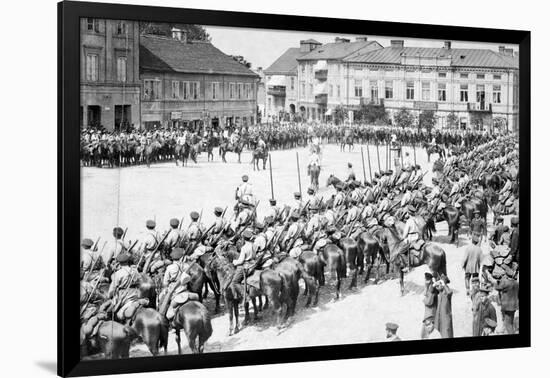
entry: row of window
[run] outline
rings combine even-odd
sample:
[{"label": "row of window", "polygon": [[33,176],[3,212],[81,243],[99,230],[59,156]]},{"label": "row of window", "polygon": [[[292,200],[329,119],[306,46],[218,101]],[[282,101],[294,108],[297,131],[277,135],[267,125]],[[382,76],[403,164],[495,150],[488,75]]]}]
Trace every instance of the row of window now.
[{"label": "row of window", "polygon": [[[179,81],[173,80],[171,83],[171,98],[182,100],[194,100],[201,99],[200,82],[196,81]],[[229,95],[229,99],[253,99],[253,83],[227,83],[226,86]],[[144,85],[143,98],[146,100],[154,100],[162,98],[161,87],[161,81],[156,79],[144,80]],[[223,99],[222,86],[222,82],[210,82],[210,99],[215,100]]]},{"label": "row of window", "polygon": [[[95,18],[87,18],[86,21],[87,31],[92,32],[99,33],[103,32],[102,31],[100,27],[100,20]],[[118,35],[126,35],[128,31],[128,27],[126,22],[122,21],[118,21],[115,28],[115,33]]]},{"label": "row of window", "polygon": [[[86,54],[85,69],[85,75],[86,81],[94,82],[99,80],[99,54]],[[119,82],[126,82],[127,78],[127,59],[124,55],[116,58],[116,80]]]}]

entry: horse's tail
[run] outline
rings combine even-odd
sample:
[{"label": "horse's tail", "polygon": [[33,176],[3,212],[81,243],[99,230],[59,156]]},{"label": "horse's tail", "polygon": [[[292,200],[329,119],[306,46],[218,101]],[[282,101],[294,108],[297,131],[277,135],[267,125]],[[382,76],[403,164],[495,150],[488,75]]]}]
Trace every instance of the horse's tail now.
[{"label": "horse's tail", "polygon": [[165,350],[168,346],[169,323],[168,319],[164,316],[160,315],[160,323],[159,344],[159,348],[165,348]]},{"label": "horse's tail", "polygon": [[441,274],[447,275],[447,271],[446,266],[447,265],[446,260],[446,254],[444,250],[442,250],[442,254],[440,259],[439,270]]}]

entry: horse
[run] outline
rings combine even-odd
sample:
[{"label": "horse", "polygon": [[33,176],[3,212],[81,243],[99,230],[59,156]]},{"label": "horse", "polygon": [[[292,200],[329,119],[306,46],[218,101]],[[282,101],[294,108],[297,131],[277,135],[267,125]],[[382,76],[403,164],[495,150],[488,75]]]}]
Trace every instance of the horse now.
[{"label": "horse", "polygon": [[330,243],[325,246],[320,252],[320,256],[323,262],[323,272],[322,277],[323,281],[322,283],[324,286],[324,267],[326,266],[332,277],[336,276],[337,283],[336,286],[336,299],[340,299],[340,293],[341,283],[342,279],[346,276],[346,264],[344,254],[342,250],[335,244]]},{"label": "horse", "polygon": [[354,139],[353,135],[345,135],[341,140],[340,148],[341,152],[345,151],[345,146],[348,145],[348,151],[351,151],[353,147],[354,150]]},{"label": "horse", "polygon": [[256,170],[260,170],[259,165],[260,158],[263,162],[263,170],[267,169],[266,168],[266,163],[269,154],[267,148],[257,148],[253,150],[252,157],[253,169]]},{"label": "horse", "polygon": [[219,153],[221,155],[223,163],[227,163],[225,156],[227,152],[233,152],[237,154],[238,156],[238,162],[241,163],[241,154],[243,150],[243,143],[240,141],[235,142],[237,143],[232,144],[227,141],[225,141],[220,144]]},{"label": "horse", "polygon": [[154,140],[154,141],[146,145],[145,146],[142,153],[148,168],[149,168],[152,161],[156,161],[156,160],[159,148],[160,149],[161,145],[158,141]]},{"label": "horse", "polygon": [[167,354],[169,323],[165,316],[160,314],[159,312],[152,308],[142,308],[137,310],[132,325],[137,334],[147,346],[152,355],[155,356],[159,354],[159,349],[164,347],[164,354]]},{"label": "horse", "polygon": [[311,187],[313,187],[316,191],[319,187],[319,179],[320,171],[321,169],[319,165],[315,164],[310,164],[312,165],[308,165],[308,175],[310,176],[311,180]]},{"label": "horse", "polygon": [[[366,274],[364,279],[364,283],[368,283],[370,276],[371,270],[378,260],[378,267],[382,261],[386,264],[386,274],[388,274],[390,269],[390,264],[381,245],[380,238],[378,235],[382,230],[379,226],[377,229],[364,231],[357,236],[357,246],[364,256],[366,264]],[[379,269],[376,269],[376,276],[375,283],[379,282]]]},{"label": "horse", "polygon": [[85,341],[83,345],[81,345],[81,353],[82,357],[100,352],[104,353],[106,359],[110,359],[129,358],[129,353],[131,342],[139,336],[132,327],[124,325],[115,321],[104,321],[99,327],[94,337]]},{"label": "horse", "polygon": [[308,308],[313,300],[313,306],[317,306],[318,302],[320,286],[324,285],[324,281],[323,268],[324,264],[318,254],[312,251],[305,250],[299,255],[298,260],[302,265],[305,273],[303,278],[305,282],[306,286],[304,293],[308,298],[305,306]]},{"label": "horse", "polygon": [[430,162],[430,158],[431,154],[433,154],[437,153],[440,157],[445,158],[446,158],[445,148],[437,144],[435,145],[430,144],[426,142],[425,142],[423,146],[426,150],[427,154],[428,162]]},{"label": "horse", "polygon": [[181,330],[183,329],[188,341],[188,344],[193,354],[198,354],[203,353],[204,349],[204,345],[211,336],[213,332],[210,316],[207,309],[202,303],[195,301],[188,301],[178,308],[172,323],[175,329],[176,341],[178,348],[178,354],[181,354]]},{"label": "horse", "polygon": [[[206,296],[208,292],[208,288],[209,284],[214,293],[215,299],[215,313],[219,312],[219,308],[220,296],[219,291],[215,287],[213,283],[209,278],[204,269],[199,263],[192,263],[187,273],[191,276],[191,280],[188,284],[189,291],[195,293],[199,296],[199,300],[201,303]],[[202,292],[204,287],[204,293]]]},{"label": "horse", "polygon": [[446,255],[444,250],[440,247],[431,242],[424,243],[418,256],[412,256],[409,250],[409,244],[398,234],[398,230],[394,227],[384,227],[383,234],[386,248],[388,249],[390,258],[389,259],[394,268],[399,270],[400,276],[400,284],[401,294],[404,295],[404,274],[403,269],[408,265],[402,253],[403,249],[407,249],[411,268],[420,266],[426,264],[435,278],[439,278],[442,274],[447,274],[446,265]]}]

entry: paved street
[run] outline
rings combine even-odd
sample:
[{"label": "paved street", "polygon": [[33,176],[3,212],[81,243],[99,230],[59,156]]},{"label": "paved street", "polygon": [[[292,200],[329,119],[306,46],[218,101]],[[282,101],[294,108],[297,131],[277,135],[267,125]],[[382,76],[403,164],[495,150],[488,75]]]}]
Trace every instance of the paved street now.
[{"label": "paved street", "polygon": [[[267,207],[270,195],[269,170],[253,172],[249,153],[243,153],[241,165],[237,163],[236,155],[228,154],[229,163],[223,164],[216,153],[215,162],[207,163],[205,154],[201,155],[197,165],[191,164],[184,168],[166,163],[153,165],[149,168],[142,166],[119,169],[82,168],[82,237],[96,238],[101,235],[103,241],[110,237],[113,226],[128,227],[127,238],[133,240],[145,227],[145,219],[156,218],[159,231],[167,230],[169,218],[185,216],[184,226],[189,223],[189,211],[204,209],[203,220],[206,224],[213,219],[212,211],[215,206],[229,206],[229,214],[234,203],[234,194],[242,174],[248,174],[260,204],[258,210],[260,217]],[[419,338],[424,309],[422,301],[425,268],[419,267],[406,276],[406,295],[401,298],[396,278],[377,284],[362,285],[351,293],[346,287],[343,300],[333,302],[334,289],[322,287],[319,307],[312,309],[304,309],[305,299],[300,295],[297,314],[292,324],[282,332],[270,325],[272,318],[268,313],[257,323],[247,327],[235,336],[228,337],[228,315],[213,316],[214,333],[206,345],[205,352],[266,348],[276,348],[381,341],[385,336],[385,322],[392,321],[400,324],[398,335],[405,340]],[[442,243],[447,241],[446,223],[438,223],[436,240],[447,252],[448,274],[454,291],[452,301],[455,337],[471,335],[471,303],[465,292],[462,272],[460,265],[466,240],[461,238],[460,248]],[[295,150],[299,153],[303,193],[309,182],[306,172],[308,154],[306,149],[272,152],[275,197],[282,203],[291,201],[293,192],[298,188]],[[356,145],[354,151],[341,153],[337,145],[324,146],[320,181],[322,193],[329,195],[332,190],[325,187],[330,172],[345,179],[347,162],[352,162],[358,178],[362,178],[360,145]],[[132,356],[150,355],[142,344],[132,348]],[[428,168],[425,151],[417,151],[417,161],[424,169]],[[370,147],[372,171],[378,166],[375,147]],[[169,348],[171,353],[178,351],[171,333]],[[384,153],[380,151],[381,165],[385,166]],[[431,172],[424,177],[426,182],[431,182]],[[368,152],[364,146],[365,160]],[[186,345],[185,353],[190,352]],[[212,303],[206,303],[212,309]]]}]

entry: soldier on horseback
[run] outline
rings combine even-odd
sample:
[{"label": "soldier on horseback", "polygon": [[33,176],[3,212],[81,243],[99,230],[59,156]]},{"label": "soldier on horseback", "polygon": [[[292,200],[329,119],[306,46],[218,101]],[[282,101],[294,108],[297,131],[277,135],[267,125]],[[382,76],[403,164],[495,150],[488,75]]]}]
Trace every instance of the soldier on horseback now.
[{"label": "soldier on horseback", "polygon": [[234,297],[236,298],[240,295],[235,285],[239,285],[244,278],[250,268],[254,265],[254,261],[256,254],[255,248],[253,242],[253,234],[251,230],[247,229],[242,233],[244,243],[240,250],[238,258],[232,261],[233,264],[236,268],[234,272],[233,276],[229,284],[233,292]]}]

